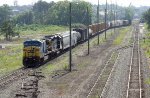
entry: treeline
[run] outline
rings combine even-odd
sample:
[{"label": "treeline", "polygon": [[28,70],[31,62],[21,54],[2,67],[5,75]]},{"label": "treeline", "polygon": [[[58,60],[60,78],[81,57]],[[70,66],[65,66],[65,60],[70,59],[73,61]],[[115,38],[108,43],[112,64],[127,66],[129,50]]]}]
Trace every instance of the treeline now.
[{"label": "treeline", "polygon": [[[68,25],[69,23],[69,1],[62,1],[56,2],[58,3],[52,2],[48,3],[44,1],[38,1],[38,2],[34,4],[32,10],[27,12],[22,13],[15,17],[14,18],[15,23],[18,24],[22,25],[23,24],[41,24],[48,25],[46,24],[59,25]],[[90,3],[83,1],[73,1],[72,3],[71,1],[72,8],[71,6],[72,14],[72,23],[76,23],[87,24],[87,6],[89,9],[89,15],[90,19],[91,19],[92,5]],[[91,22],[91,20],[89,21]]]},{"label": "treeline", "polygon": [[[12,37],[8,37],[6,36],[11,36],[18,35],[18,33],[13,31],[18,31],[13,27],[17,27],[18,28],[20,26],[36,24],[43,25],[59,25],[68,26],[69,24],[69,11],[70,1],[65,0],[65,1],[54,2],[50,2],[50,3],[40,0],[31,7],[33,8],[25,8],[30,10],[26,11],[23,12],[19,10],[20,6],[16,6],[11,7],[7,5],[0,6],[0,30],[1,30],[0,34],[2,34],[8,39]],[[72,15],[72,22],[73,26],[80,26],[87,25],[87,6],[89,10],[89,24],[96,23],[97,23],[97,5],[92,5],[88,2],[86,2],[83,0],[72,0],[71,5]],[[121,19],[132,20],[135,12],[133,7],[124,7],[113,5],[115,4],[109,5],[108,3],[107,16],[107,20],[110,21],[114,20],[114,16],[116,20],[117,19]],[[100,5],[100,22],[104,22],[105,19],[104,10],[106,6],[104,5]],[[17,9],[18,11],[19,12],[15,11],[14,13],[14,8],[15,10]],[[116,12],[116,16],[114,12],[114,10]]]},{"label": "treeline", "polygon": [[[24,25],[38,24],[43,25],[65,25],[65,26],[69,25],[69,11],[70,1],[65,0],[67,1],[52,2],[48,3],[44,1],[41,0],[34,4],[31,10],[18,14],[19,15],[14,15],[12,10],[11,7],[5,4],[2,6],[0,6],[0,34],[4,35],[8,41],[12,37],[19,34],[18,32],[14,32],[16,31],[14,27]],[[71,2],[72,18],[72,24],[82,24],[86,25],[87,23],[87,6],[89,10],[89,21],[91,24],[92,10],[92,5],[88,2],[77,0],[79,1],[73,1]]]}]

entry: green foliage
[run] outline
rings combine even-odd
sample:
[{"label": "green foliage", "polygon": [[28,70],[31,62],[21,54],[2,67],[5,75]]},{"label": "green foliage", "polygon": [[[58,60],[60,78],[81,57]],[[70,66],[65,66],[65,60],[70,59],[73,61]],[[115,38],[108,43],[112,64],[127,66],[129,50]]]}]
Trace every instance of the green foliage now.
[{"label": "green foliage", "polygon": [[14,27],[11,22],[12,21],[5,21],[2,23],[1,30],[1,34],[5,36],[6,40],[10,40],[12,36],[13,36],[17,33],[15,32],[14,31]]},{"label": "green foliage", "polygon": [[148,29],[150,29],[150,9],[148,9],[143,15],[144,19],[147,23],[148,25]]},{"label": "green foliage", "polygon": [[18,45],[13,45],[15,46],[11,46],[4,48],[6,49],[1,49],[0,54],[0,75],[10,72],[23,66],[21,66],[22,64],[22,45],[16,46]]},{"label": "green foliage", "polygon": [[[87,17],[87,6],[89,10],[89,16],[90,22],[91,24],[92,10],[92,5],[90,3],[80,0],[76,1],[72,1],[72,2],[66,0],[64,1],[60,1],[56,3],[52,1],[53,2],[48,3],[44,1],[40,0],[38,2],[34,4],[32,9],[30,11],[21,13],[19,15],[15,16],[15,14],[13,18],[11,16],[11,20],[13,19],[16,24],[22,25],[27,24],[25,25],[36,24],[40,24],[45,25],[49,24],[54,25],[69,25],[69,16],[70,2],[71,4],[71,8],[72,14],[71,12],[72,19],[72,23],[79,23],[87,25],[88,24]],[[9,6],[8,5],[4,5],[0,7],[0,14],[1,18],[0,19],[0,23],[4,22],[5,19],[5,21],[10,20],[11,10]]]},{"label": "green foliage", "polygon": [[25,12],[17,16],[16,16],[14,20],[15,20],[16,24],[21,24],[19,25],[27,24],[28,25],[33,23],[33,14],[30,10],[29,12]]},{"label": "green foliage", "polygon": [[42,34],[52,34],[65,31],[69,29],[68,27],[63,26],[49,25],[45,25],[35,24],[31,24],[33,25],[28,25],[18,26],[14,28],[17,30],[19,30],[20,34],[23,35],[27,35]]},{"label": "green foliage", "polygon": [[133,20],[134,12],[134,7],[132,5],[131,7],[127,7],[125,10],[125,20],[129,20],[131,23],[132,18]]},{"label": "green foliage", "polygon": [[36,3],[34,5],[32,10],[34,14],[35,19],[34,20],[35,23],[44,24],[46,21],[46,16],[48,12],[48,9],[52,7],[55,3],[53,2],[48,3],[44,1],[41,0]]},{"label": "green foliage", "polygon": [[72,23],[72,28],[85,28],[87,27],[83,24],[78,23],[74,23],[73,25]]},{"label": "green foliage", "polygon": [[[145,35],[145,39],[141,40],[140,43],[147,57],[150,58],[150,47],[149,49],[150,45],[150,31],[148,31]],[[146,28],[147,26],[145,23],[144,27]]]},{"label": "green foliage", "polygon": [[9,20],[10,18],[11,12],[12,14],[10,7],[8,5],[4,4],[3,6],[0,6],[0,25],[5,21]]},{"label": "green foliage", "polygon": [[21,31],[25,31],[30,30],[36,31],[40,30],[47,31],[53,31],[57,30],[55,31],[62,29],[63,27],[64,26],[60,27],[62,26],[50,25],[41,25],[37,24],[33,24],[31,25],[26,25],[17,27],[15,27],[19,29],[19,27]]},{"label": "green foliage", "polygon": [[[47,18],[45,19],[49,19],[47,21],[47,24],[62,25],[69,25],[69,12],[70,2],[68,1],[60,1],[58,2],[48,10]],[[75,2],[71,2],[71,7],[72,23],[76,23],[87,24],[87,6],[89,9],[89,16],[90,20],[91,18],[92,7],[90,3],[83,1],[73,1]],[[90,22],[91,24],[91,21]]]},{"label": "green foliage", "polygon": [[118,37],[114,40],[113,44],[116,45],[120,45],[122,42],[127,32],[129,32],[130,28],[131,27],[126,27],[128,28],[124,28],[118,31],[120,32],[120,33]]}]

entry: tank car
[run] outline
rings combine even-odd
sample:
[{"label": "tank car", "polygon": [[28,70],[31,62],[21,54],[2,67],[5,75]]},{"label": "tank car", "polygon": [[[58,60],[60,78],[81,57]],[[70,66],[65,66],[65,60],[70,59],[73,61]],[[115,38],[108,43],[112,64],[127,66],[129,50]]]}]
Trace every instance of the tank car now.
[{"label": "tank car", "polygon": [[[70,31],[67,31],[60,34],[60,35],[62,39],[62,48],[63,50],[69,48],[70,46]],[[75,31],[71,31],[71,45],[73,46],[77,45],[78,40],[79,41],[81,37],[80,33]]]}]

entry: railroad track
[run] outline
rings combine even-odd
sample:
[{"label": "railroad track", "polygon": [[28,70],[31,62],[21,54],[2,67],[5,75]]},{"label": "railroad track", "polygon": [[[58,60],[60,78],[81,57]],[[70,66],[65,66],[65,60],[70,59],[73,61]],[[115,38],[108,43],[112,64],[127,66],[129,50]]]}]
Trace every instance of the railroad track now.
[{"label": "railroad track", "polygon": [[[142,80],[141,75],[141,61],[139,45],[139,37],[137,29],[135,33],[134,36],[134,41],[132,50],[131,59],[129,73],[128,79],[127,90],[126,98],[142,98],[142,85],[141,80],[142,82],[141,78]],[[136,30],[137,28],[137,27],[135,28]]]},{"label": "railroad track", "polygon": [[0,78],[0,90],[2,90],[9,84],[16,80],[21,78],[21,77],[26,75],[33,70],[28,68],[29,69],[27,69],[23,67],[19,69],[18,69],[11,73]]},{"label": "railroad track", "polygon": [[120,51],[128,48],[133,47],[132,44],[130,44],[123,46],[119,47],[116,49],[115,50],[113,53],[116,52],[117,54],[116,59],[115,57],[115,61],[113,64],[111,60],[112,56],[111,54],[111,56],[107,62],[105,67],[104,67],[102,71],[98,77],[96,81],[90,91],[87,97],[88,98],[96,98],[94,97],[99,98],[103,98],[105,91],[105,90],[109,89],[105,86],[107,86],[108,82],[112,76],[113,71],[115,70],[115,66],[114,66],[116,62],[120,55]]},{"label": "railroad track", "polygon": [[116,51],[112,53],[110,58],[109,59],[106,63],[105,66],[99,75],[97,79],[94,84],[90,90],[90,91],[87,96],[87,98],[94,98],[102,94],[103,90],[104,89],[108,79],[110,78],[112,71],[114,68],[114,66],[116,62],[119,57],[120,53],[117,52],[119,51]]}]

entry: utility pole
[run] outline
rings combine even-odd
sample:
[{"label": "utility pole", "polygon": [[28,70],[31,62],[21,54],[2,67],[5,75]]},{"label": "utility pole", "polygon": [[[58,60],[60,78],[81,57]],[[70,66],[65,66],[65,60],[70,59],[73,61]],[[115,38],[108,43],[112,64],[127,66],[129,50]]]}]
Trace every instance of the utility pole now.
[{"label": "utility pole", "polygon": [[89,38],[89,11],[87,6],[87,28],[88,38],[88,55],[90,50],[89,49],[90,48],[89,45],[90,47]]},{"label": "utility pole", "polygon": [[106,0],[106,4],[105,13],[105,40],[106,38],[106,34],[107,22],[107,0]]},{"label": "utility pole", "polygon": [[[98,0],[98,4],[97,11],[97,24],[99,24],[99,0]],[[98,33],[99,33],[99,25],[97,25],[97,29]],[[99,44],[99,34],[98,35],[98,46]]]},{"label": "utility pole", "polygon": [[72,69],[72,51],[71,38],[71,22],[72,18],[71,15],[72,17],[71,12],[71,4],[70,2],[69,10],[69,14],[70,20],[69,24],[70,34],[70,46],[69,51],[70,49],[69,56],[69,70],[71,73]]},{"label": "utility pole", "polygon": [[117,14],[117,1],[116,4],[116,21],[118,19]]},{"label": "utility pole", "polygon": [[[110,22],[112,26],[113,16],[112,18],[113,13],[112,8],[112,0],[111,1],[111,8],[110,21]],[[111,28],[111,34],[112,36],[112,32],[113,32]]]},{"label": "utility pole", "polygon": [[116,16],[115,15],[116,15],[115,8],[115,3],[114,5],[114,34],[115,32],[115,24],[116,24],[115,20]]},{"label": "utility pole", "polygon": [[112,0],[111,1],[111,8],[110,6],[111,9],[110,20],[112,23]]}]

